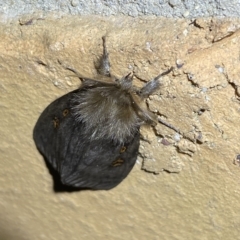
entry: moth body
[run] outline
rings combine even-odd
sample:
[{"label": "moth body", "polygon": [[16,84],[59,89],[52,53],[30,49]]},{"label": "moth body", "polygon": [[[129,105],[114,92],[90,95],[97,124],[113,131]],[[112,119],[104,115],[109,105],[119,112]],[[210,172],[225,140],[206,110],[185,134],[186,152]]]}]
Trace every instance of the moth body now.
[{"label": "moth body", "polygon": [[[159,88],[159,78],[163,75],[169,73],[171,69],[145,84],[147,85],[140,89],[132,85],[133,76],[130,74],[120,79],[116,79],[112,82],[103,82],[93,79],[81,78],[82,84],[80,88],[61,97],[49,105],[43,112],[39,118],[34,129],[33,137],[37,147],[44,157],[48,165],[50,165],[58,175],[62,184],[79,189],[109,190],[119,184],[128,174],[135,164],[138,152],[140,135],[139,130],[140,126],[145,123],[149,124],[153,124],[155,120],[155,116],[144,107],[141,104],[145,98]],[[98,68],[99,73],[105,76],[110,76],[110,65],[106,48],[105,38],[103,38],[103,54],[100,65]],[[74,69],[69,69],[76,73]]]}]

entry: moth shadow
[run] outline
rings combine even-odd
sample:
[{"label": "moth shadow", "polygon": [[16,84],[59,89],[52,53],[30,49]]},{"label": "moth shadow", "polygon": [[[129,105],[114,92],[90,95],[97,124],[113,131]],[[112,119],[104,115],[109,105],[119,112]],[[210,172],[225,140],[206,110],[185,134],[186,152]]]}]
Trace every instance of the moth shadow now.
[{"label": "moth shadow", "polygon": [[88,188],[79,188],[71,186],[64,185],[61,181],[60,175],[59,174],[52,166],[47,160],[44,156],[44,160],[47,167],[51,176],[52,176],[53,182],[53,191],[57,193],[66,192],[74,192],[78,191],[89,190]]}]

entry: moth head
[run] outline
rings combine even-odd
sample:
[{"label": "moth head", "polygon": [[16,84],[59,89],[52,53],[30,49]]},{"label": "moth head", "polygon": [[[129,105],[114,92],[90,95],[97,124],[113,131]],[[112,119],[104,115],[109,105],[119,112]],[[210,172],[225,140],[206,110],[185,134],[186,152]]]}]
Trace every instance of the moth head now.
[{"label": "moth head", "polygon": [[117,79],[115,80],[116,82],[122,90],[128,91],[132,90],[133,75],[134,74],[130,73],[120,79]]}]

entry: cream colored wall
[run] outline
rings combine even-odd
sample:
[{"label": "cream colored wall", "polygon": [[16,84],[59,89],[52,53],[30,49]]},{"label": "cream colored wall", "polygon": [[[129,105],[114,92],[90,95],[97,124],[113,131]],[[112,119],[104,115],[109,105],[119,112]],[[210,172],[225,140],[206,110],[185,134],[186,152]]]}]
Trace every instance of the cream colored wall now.
[{"label": "cream colored wall", "polygon": [[[113,17],[109,18],[93,17],[66,17],[59,19],[35,19],[25,25],[31,17],[20,20],[21,26],[18,21],[0,25],[0,100],[1,143],[0,150],[0,239],[34,240],[45,239],[49,240],[114,239],[240,239],[240,206],[238,202],[240,194],[240,167],[233,163],[235,156],[240,153],[240,103],[239,99],[240,73],[239,60],[240,36],[238,20],[198,20],[195,26],[188,20],[175,20],[152,17],[140,18]],[[53,100],[79,86],[79,80],[70,72],[64,70],[63,66],[71,66],[87,77],[95,77],[94,62],[101,54],[101,37],[106,33],[113,73],[120,77],[134,69],[136,77],[135,84],[140,86],[144,83],[138,79],[148,80],[177,63],[184,63],[183,67],[162,79],[162,86],[157,95],[151,96],[148,102],[150,109],[163,115],[164,119],[180,130],[183,135],[180,142],[176,142],[177,137],[176,132],[158,123],[155,129],[143,128],[140,155],[134,169],[120,185],[109,191],[85,191],[69,193],[54,193],[52,179],[32,139],[32,131],[37,119],[44,108]],[[165,146],[161,143],[163,135],[170,144]],[[146,171],[140,169],[143,160],[143,167]]]}]

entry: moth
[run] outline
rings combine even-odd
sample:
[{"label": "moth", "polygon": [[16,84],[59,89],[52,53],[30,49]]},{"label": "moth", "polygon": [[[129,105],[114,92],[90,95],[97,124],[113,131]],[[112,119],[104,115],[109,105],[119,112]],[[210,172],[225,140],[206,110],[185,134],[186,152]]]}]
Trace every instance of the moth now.
[{"label": "moth", "polygon": [[153,113],[149,112],[144,104],[144,100],[151,94],[159,88],[160,84],[159,79],[164,75],[169,73],[172,69],[166,71],[147,83],[142,88],[138,88],[132,84],[133,78],[133,74],[129,74],[119,79],[112,77],[110,73],[110,66],[105,36],[103,39],[103,53],[97,70],[103,76],[107,77],[109,81],[103,81],[80,77],[76,70],[67,68],[76,73],[82,82],[80,88],[65,95],[52,102],[43,112],[40,116],[34,128],[33,136],[36,146],[47,162],[59,176],[61,183],[79,189],[108,190],[118,185],[129,173],[132,169],[136,161],[138,153],[140,137],[139,129],[142,124],[156,124],[156,119]]}]

